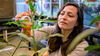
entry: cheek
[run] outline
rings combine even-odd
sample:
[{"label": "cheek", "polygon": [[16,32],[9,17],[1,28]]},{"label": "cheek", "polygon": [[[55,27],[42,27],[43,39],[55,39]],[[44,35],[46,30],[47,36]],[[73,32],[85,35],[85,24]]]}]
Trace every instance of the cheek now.
[{"label": "cheek", "polygon": [[69,29],[69,26],[67,24],[63,24],[59,22],[58,21],[58,26],[62,29]]},{"label": "cheek", "polygon": [[67,26],[66,27],[66,28],[71,29],[75,27],[76,25],[77,27],[77,23],[76,20],[74,21],[69,21]]},{"label": "cheek", "polygon": [[74,20],[67,20],[66,23],[68,24],[61,24],[59,21],[61,19],[58,19],[58,25],[60,28],[65,29],[71,29],[75,27],[76,25],[77,27],[77,20],[76,19]]},{"label": "cheek", "polygon": [[74,21],[69,22],[69,26],[72,27],[77,26],[77,21],[76,20]]}]

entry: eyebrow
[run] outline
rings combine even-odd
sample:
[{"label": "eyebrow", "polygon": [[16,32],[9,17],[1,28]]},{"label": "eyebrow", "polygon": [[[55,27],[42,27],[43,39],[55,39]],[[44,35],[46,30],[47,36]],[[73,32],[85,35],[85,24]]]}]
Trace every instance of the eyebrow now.
[{"label": "eyebrow", "polygon": [[60,13],[62,12],[66,12],[62,10]]},{"label": "eyebrow", "polygon": [[71,12],[66,12],[69,14],[74,14]]},{"label": "eyebrow", "polygon": [[[74,12],[70,11],[66,12],[68,13],[72,13],[71,14],[75,15]],[[60,13],[66,13],[63,9]],[[76,12],[76,14],[77,14],[77,13]]]}]

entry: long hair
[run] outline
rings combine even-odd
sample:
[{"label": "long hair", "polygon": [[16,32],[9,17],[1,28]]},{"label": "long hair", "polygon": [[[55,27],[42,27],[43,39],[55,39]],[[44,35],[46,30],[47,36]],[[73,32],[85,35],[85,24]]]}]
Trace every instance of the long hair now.
[{"label": "long hair", "polygon": [[[79,7],[79,5],[75,3],[67,3],[60,9],[60,11],[58,12],[57,18],[63,9],[67,6],[69,6],[71,5],[75,7],[78,9],[77,15],[78,15],[77,22],[78,22],[78,25],[74,27],[73,31],[70,33],[70,35],[67,37],[69,39],[62,44],[59,44],[61,46],[61,53],[62,53],[62,56],[66,56],[67,54],[66,54],[66,50],[68,45],[71,43],[72,40],[76,37],[76,35],[78,35],[81,32],[82,32],[83,29],[83,14],[80,7]],[[57,28],[57,33],[61,33],[61,29],[59,28],[58,24],[56,25],[56,28]],[[60,39],[60,41],[63,39]],[[55,44],[54,46],[56,46]],[[50,41],[48,43],[50,42]],[[52,41],[51,41],[52,42]],[[52,44],[52,43],[51,43]],[[53,52],[53,51],[52,51]]]}]

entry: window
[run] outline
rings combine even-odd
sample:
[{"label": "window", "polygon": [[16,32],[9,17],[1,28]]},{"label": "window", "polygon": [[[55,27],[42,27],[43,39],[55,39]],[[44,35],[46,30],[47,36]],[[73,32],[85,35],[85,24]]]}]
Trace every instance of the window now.
[{"label": "window", "polygon": [[[36,9],[38,14],[41,14],[39,13],[43,12],[43,15],[53,17],[51,16],[56,16],[58,11],[59,11],[59,7],[60,9],[63,4],[63,0],[36,0]],[[16,8],[17,6],[17,14],[28,10],[28,6],[29,5],[25,4],[25,0],[15,0],[17,1],[16,6],[17,4]]]},{"label": "window", "polygon": [[[100,15],[100,1],[96,1],[98,2],[87,2],[83,4],[85,4],[84,9],[85,7],[84,16],[84,23],[85,25],[89,25],[90,21],[92,20],[99,15]],[[92,25],[95,26],[95,25],[96,24]]]},{"label": "window", "polygon": [[28,10],[28,6],[25,2],[25,0],[16,0],[16,10],[18,15],[19,13],[24,12]]},{"label": "window", "polygon": [[56,16],[58,11],[59,11],[59,9],[63,4],[63,0],[37,0],[36,4],[37,8],[37,12],[40,14],[43,10],[43,15],[50,16],[50,17],[55,16]]}]

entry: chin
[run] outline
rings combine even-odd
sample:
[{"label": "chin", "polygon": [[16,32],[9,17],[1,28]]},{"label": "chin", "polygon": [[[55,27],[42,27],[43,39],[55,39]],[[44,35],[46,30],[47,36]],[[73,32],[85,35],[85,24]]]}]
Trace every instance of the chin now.
[{"label": "chin", "polygon": [[69,28],[64,26],[60,26],[60,29],[69,30],[73,28]]},{"label": "chin", "polygon": [[64,26],[58,26],[62,29],[68,29]]}]

